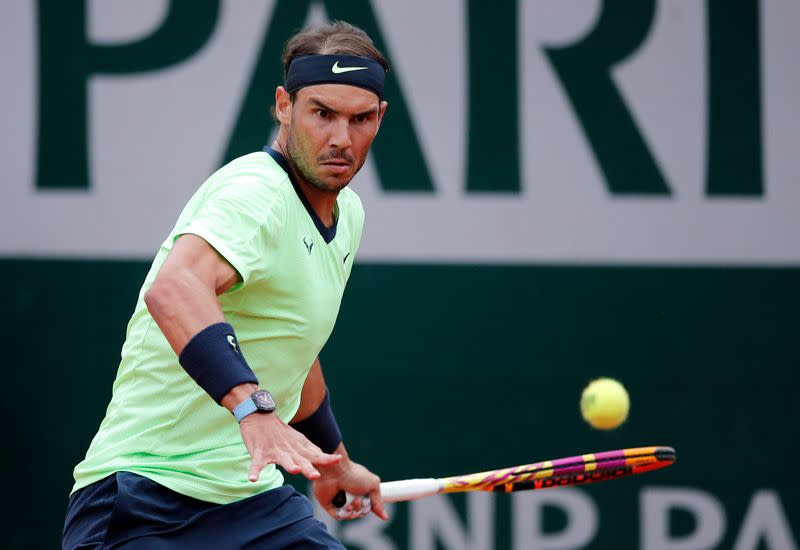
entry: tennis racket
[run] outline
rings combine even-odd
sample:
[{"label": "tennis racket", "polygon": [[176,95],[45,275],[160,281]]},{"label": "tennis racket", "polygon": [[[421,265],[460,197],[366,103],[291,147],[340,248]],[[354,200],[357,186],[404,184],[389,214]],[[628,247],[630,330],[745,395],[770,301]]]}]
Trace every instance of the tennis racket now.
[{"label": "tennis racket", "polygon": [[[666,467],[674,463],[676,456],[673,447],[653,446],[593,453],[477,473],[441,478],[410,479],[380,483],[381,495],[386,503],[414,500],[437,494],[476,491],[509,492],[581,485],[626,477]],[[370,500],[363,496],[361,511],[356,513],[348,509],[353,496],[340,491],[331,502],[339,509],[340,518],[356,517],[370,512]]]}]

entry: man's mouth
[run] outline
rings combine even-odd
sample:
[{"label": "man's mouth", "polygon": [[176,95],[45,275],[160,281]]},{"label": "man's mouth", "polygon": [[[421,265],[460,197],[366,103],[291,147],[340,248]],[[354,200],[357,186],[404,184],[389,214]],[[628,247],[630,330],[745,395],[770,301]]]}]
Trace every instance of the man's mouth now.
[{"label": "man's mouth", "polygon": [[320,164],[323,166],[331,173],[336,175],[340,175],[344,174],[348,172],[350,167],[350,163],[344,160],[340,159],[331,159],[333,160],[326,161]]}]

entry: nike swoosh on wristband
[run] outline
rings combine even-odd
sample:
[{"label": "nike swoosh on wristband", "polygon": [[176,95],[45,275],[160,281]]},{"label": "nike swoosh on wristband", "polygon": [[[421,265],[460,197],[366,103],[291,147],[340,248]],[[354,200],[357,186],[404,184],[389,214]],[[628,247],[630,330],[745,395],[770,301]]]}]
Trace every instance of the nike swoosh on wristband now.
[{"label": "nike swoosh on wristband", "polygon": [[339,74],[354,71],[365,70],[369,67],[339,67],[337,60],[332,67],[331,70],[334,74]]}]

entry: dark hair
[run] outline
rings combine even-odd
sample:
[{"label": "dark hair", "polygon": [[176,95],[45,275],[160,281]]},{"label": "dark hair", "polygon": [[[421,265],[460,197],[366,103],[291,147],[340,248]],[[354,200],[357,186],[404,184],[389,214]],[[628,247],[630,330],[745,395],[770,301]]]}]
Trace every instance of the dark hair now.
[{"label": "dark hair", "polygon": [[385,71],[389,71],[389,66],[385,57],[375,46],[365,31],[344,21],[335,21],[328,24],[312,26],[302,30],[289,39],[283,52],[284,78],[288,75],[289,66],[296,57],[307,55],[323,55],[338,54],[359,56],[373,59],[382,65]]}]

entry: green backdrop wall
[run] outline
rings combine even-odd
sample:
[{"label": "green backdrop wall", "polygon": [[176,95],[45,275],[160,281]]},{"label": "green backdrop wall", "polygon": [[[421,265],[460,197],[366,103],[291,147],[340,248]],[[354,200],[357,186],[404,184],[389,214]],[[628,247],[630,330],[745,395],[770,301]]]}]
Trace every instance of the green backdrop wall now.
[{"label": "green backdrop wall", "polygon": [[[800,500],[794,468],[798,452],[796,392],[799,360],[796,315],[800,307],[800,269],[736,268],[521,266],[511,267],[360,264],[354,269],[335,332],[321,358],[351,454],[388,479],[453,474],[591,451],[647,444],[669,444],[677,448],[679,460],[670,470],[583,489],[599,506],[599,528],[586,549],[637,548],[641,535],[641,503],[643,487],[687,487],[713,496],[722,506],[726,519],[723,536],[711,548],[733,548],[756,492],[775,493],[793,538],[797,541]],[[3,416],[21,420],[4,423],[2,466],[6,474],[6,525],[0,546],[11,548],[56,548],[74,464],[80,459],[106,408],[128,317],[148,265],[141,262],[0,260],[5,358]],[[579,418],[578,397],[584,383],[601,374],[619,377],[632,393],[630,421],[612,433],[593,431]],[[492,525],[495,549],[512,547],[511,498],[501,495],[492,497],[496,515]],[[411,544],[409,506],[398,505],[384,533],[402,549]],[[690,536],[700,519],[677,508],[668,516],[672,537]],[[558,533],[570,519],[551,506],[543,514],[544,530]],[[463,520],[467,505],[464,498],[450,498]],[[753,548],[778,548],[762,536]]]}]

